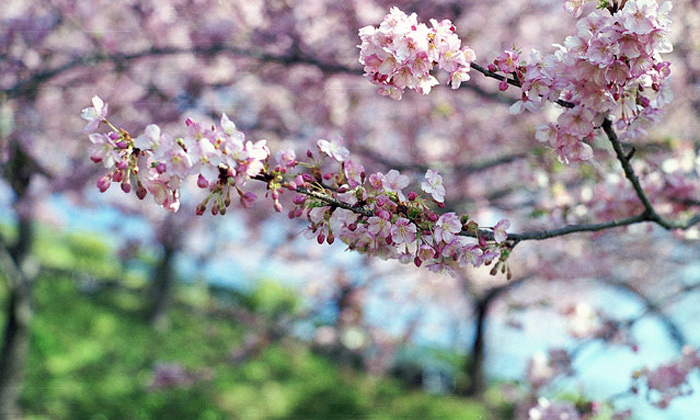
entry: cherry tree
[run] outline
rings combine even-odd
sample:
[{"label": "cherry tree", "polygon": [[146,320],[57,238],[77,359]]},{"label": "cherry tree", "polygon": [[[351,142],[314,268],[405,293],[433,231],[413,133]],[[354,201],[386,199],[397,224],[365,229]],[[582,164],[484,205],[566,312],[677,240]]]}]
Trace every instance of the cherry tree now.
[{"label": "cherry tree", "polygon": [[[97,182],[100,190],[120,188],[141,196],[150,195],[170,211],[179,208],[180,185],[191,181],[204,195],[198,205],[180,212],[225,214],[234,202],[249,207],[257,196],[271,198],[272,206],[254,204],[256,211],[242,213],[257,221],[273,208],[308,223],[306,235],[319,242],[343,242],[352,250],[405,263],[398,271],[414,265],[425,278],[433,271],[456,274],[481,318],[495,298],[535,276],[553,281],[618,277],[652,304],[659,289],[648,269],[645,282],[619,268],[630,264],[618,249],[642,248],[637,259],[653,258],[663,276],[663,230],[685,231],[687,239],[695,235],[695,152],[688,109],[695,97],[688,92],[669,109],[671,82],[693,87],[692,49],[680,49],[685,65],[668,58],[674,36],[669,18],[670,4],[646,1],[600,2],[564,2],[572,13],[566,18],[560,1],[501,5],[497,14],[493,2],[442,2],[436,5],[408,5],[395,10],[380,2],[359,1],[346,3],[299,2],[292,6],[260,3],[199,5],[225,12],[226,19],[199,14],[183,4],[81,7],[59,3],[34,9],[32,20],[15,19],[13,27],[39,25],[25,34],[44,35],[66,23],[86,32],[71,32],[81,53],[47,47],[7,63],[10,105],[31,115],[34,101],[19,107],[17,100],[41,86],[65,86],[62,97],[39,95],[46,108],[57,100],[85,103],[86,95],[69,88],[79,83],[98,95],[83,112],[90,132],[90,157],[106,168]],[[75,123],[36,118],[51,132],[74,138]],[[524,416],[545,416],[547,412],[572,408],[532,401]],[[676,369],[678,379],[665,382],[679,395],[689,368]],[[669,296],[688,291],[669,280],[663,280]],[[138,41],[124,46],[120,30],[139,34]],[[655,372],[651,367],[636,376],[640,383]],[[654,140],[666,135],[673,137],[666,145]],[[180,76],[181,85],[171,82],[175,68]],[[681,2],[674,2],[675,9],[692,10]],[[79,152],[85,143],[65,145]],[[691,11],[681,18],[692,27]],[[625,225],[625,234],[607,232]],[[485,28],[482,16],[494,17]],[[18,144],[33,149],[25,137]],[[33,142],[51,141],[46,134]],[[569,317],[581,312],[560,310]]]}]

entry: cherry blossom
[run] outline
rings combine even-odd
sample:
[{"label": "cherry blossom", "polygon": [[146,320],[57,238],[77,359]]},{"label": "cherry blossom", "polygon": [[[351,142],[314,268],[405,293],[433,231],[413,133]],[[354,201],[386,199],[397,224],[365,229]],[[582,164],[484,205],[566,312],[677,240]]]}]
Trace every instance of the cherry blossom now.
[{"label": "cherry blossom", "polygon": [[81,117],[88,122],[84,129],[87,133],[91,133],[96,130],[101,121],[107,116],[108,111],[108,107],[99,96],[95,95],[92,99],[93,107],[84,108],[81,113]]},{"label": "cherry blossom", "polygon": [[425,177],[425,181],[421,182],[421,187],[423,191],[431,195],[434,200],[439,203],[443,203],[444,201],[446,191],[443,183],[443,179],[441,175],[440,176],[437,170],[430,169],[426,171]]}]

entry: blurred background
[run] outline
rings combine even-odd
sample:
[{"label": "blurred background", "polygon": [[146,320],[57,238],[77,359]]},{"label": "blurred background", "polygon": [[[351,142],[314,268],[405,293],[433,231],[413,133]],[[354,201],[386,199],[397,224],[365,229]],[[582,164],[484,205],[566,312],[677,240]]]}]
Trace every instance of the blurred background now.
[{"label": "blurred background", "polygon": [[[215,123],[224,111],[251,140],[266,139],[272,151],[290,147],[301,156],[322,137],[342,143],[369,173],[394,168],[411,177],[416,188],[428,167],[441,170],[448,190],[446,211],[467,212],[484,227],[509,217],[516,233],[635,214],[636,196],[628,188],[604,139],[595,144],[596,164],[563,166],[534,136],[534,126],[556,116],[556,108],[512,117],[507,110],[519,91],[498,92],[497,82],[476,75],[457,92],[440,85],[427,97],[409,91],[400,102],[378,95],[358,64],[359,27],[379,24],[392,5],[417,14],[419,21],[451,19],[464,43],[476,51],[478,64],[487,65],[504,49],[518,47],[526,58],[532,48],[547,53],[573,31],[575,20],[558,0],[519,1],[241,0],[163,0],[141,1],[6,0],[0,10],[0,332],[0,419],[534,419],[532,408],[560,404],[576,408],[579,418],[605,420],[634,407],[633,419],[700,419],[700,396],[684,395],[663,408],[665,395],[635,382],[635,373],[678,359],[685,347],[700,345],[700,266],[697,228],[677,234],[646,225],[520,244],[509,261],[514,279],[488,275],[489,268],[469,269],[451,276],[345,251],[344,244],[320,245],[304,236],[305,224],[275,213],[269,200],[260,199],[250,211],[234,204],[225,217],[193,214],[202,192],[186,185],[181,211],[173,214],[112,187],[103,195],[94,187],[103,167],[90,162],[80,112],[96,94],[109,103],[109,121],[137,136],[152,122],[175,136],[185,131],[184,118]],[[697,211],[700,90],[700,14],[697,1],[673,1],[674,51],[671,55],[675,100],[660,124],[634,145],[643,181],[652,187],[659,174],[677,175],[689,193],[681,211]],[[681,395],[700,386],[696,370],[678,388]],[[679,212],[672,202],[659,211]]]}]

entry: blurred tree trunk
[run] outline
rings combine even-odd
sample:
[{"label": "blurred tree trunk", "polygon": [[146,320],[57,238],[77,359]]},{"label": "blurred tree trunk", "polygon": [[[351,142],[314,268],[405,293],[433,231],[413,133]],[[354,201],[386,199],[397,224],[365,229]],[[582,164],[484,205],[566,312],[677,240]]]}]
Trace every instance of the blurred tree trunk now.
[{"label": "blurred tree trunk", "polygon": [[7,299],[6,320],[0,353],[0,420],[15,420],[20,418],[21,411],[19,404],[19,399],[29,350],[30,334],[29,326],[33,315],[32,308],[32,278],[22,271],[23,262],[30,245],[32,236],[31,221],[21,219],[19,229],[19,240],[15,247],[10,251],[3,242],[0,248],[0,267],[10,286]]},{"label": "blurred tree trunk", "polygon": [[472,345],[471,358],[467,366],[466,374],[470,381],[469,386],[466,391],[466,395],[478,398],[483,394],[486,389],[486,382],[483,368],[485,352],[484,338],[485,332],[485,325],[490,305],[494,295],[490,293],[476,302],[475,338]]},{"label": "blurred tree trunk", "polygon": [[35,275],[26,271],[26,260],[29,254],[34,237],[32,217],[26,209],[31,207],[26,201],[31,178],[36,174],[48,175],[33,159],[22,150],[18,142],[14,142],[10,147],[10,157],[1,174],[8,182],[17,196],[16,207],[19,221],[16,243],[11,247],[7,246],[2,238],[0,238],[0,268],[9,286],[5,314],[5,324],[0,352],[0,420],[10,419],[15,420],[20,418],[19,399],[29,350],[30,334],[29,326],[33,316],[32,305],[32,285]]},{"label": "blurred tree trunk", "polygon": [[173,266],[174,258],[176,251],[176,247],[170,244],[164,244],[164,252],[156,268],[152,281],[149,299],[150,301],[147,311],[147,320],[153,326],[162,326],[166,321],[168,303],[171,298],[173,288],[175,281],[175,272]]},{"label": "blurred tree trunk", "polygon": [[465,365],[465,373],[469,379],[469,385],[463,390],[458,392],[471,397],[480,398],[487,389],[487,383],[484,370],[486,322],[491,305],[501,294],[515,287],[528,280],[530,277],[525,277],[512,281],[491,289],[484,295],[476,298],[475,319],[475,335],[470,354],[468,355],[469,359]]}]

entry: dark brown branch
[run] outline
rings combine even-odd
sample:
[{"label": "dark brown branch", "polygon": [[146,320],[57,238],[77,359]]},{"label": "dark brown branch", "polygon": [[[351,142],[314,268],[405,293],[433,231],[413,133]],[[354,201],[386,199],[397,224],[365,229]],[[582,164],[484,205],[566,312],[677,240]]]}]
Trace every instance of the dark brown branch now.
[{"label": "dark brown branch", "polygon": [[[508,78],[497,73],[491,71],[475,63],[471,63],[470,66],[473,69],[481,73],[487,77],[493,78],[500,81],[505,81],[509,84],[516,87],[521,88],[521,83],[517,80],[512,78]],[[559,105],[566,108],[572,108],[576,105],[572,103],[560,99],[555,102]]]},{"label": "dark brown branch", "polygon": [[634,170],[631,165],[626,153],[624,151],[610,120],[608,118],[603,122],[602,127],[614,149],[617,159],[621,163],[625,176],[631,184],[637,196],[641,202],[644,208],[643,216],[645,221],[653,222],[667,230],[678,229],[685,230],[700,222],[700,213],[696,214],[685,222],[671,221],[664,218],[657,213],[650,200],[643,188]]}]

